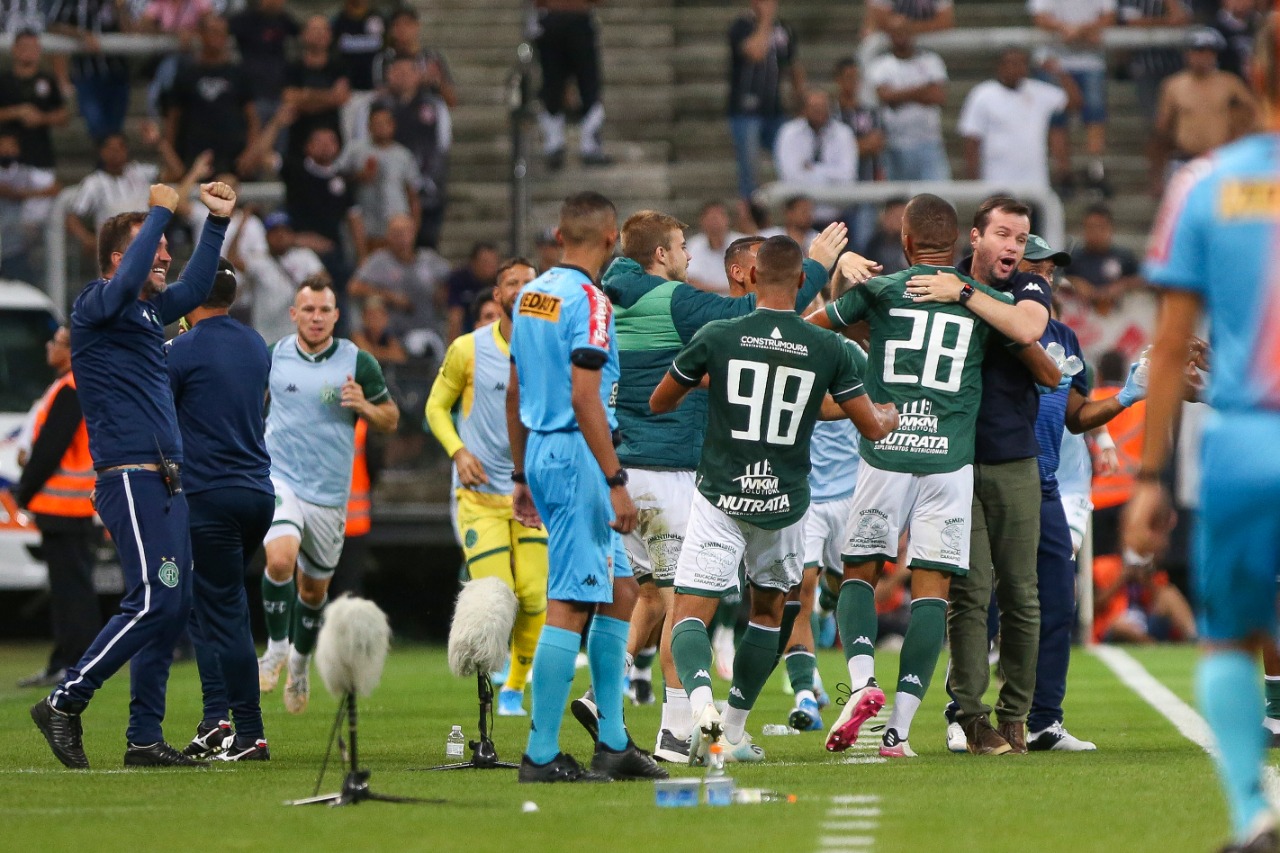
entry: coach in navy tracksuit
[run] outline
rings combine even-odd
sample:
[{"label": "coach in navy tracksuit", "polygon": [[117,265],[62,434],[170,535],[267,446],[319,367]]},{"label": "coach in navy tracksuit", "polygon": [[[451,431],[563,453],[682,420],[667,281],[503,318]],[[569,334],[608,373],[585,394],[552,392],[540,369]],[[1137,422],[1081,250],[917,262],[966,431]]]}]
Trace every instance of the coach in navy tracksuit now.
[{"label": "coach in navy tracksuit", "polygon": [[121,613],[112,618],[50,697],[34,705],[30,713],[58,759],[69,768],[89,767],[82,743],[80,715],[102,683],[128,662],[131,666],[131,703],[124,763],[128,766],[199,765],[164,742],[161,728],[168,674],[175,642],[190,612],[192,577],[187,503],[175,478],[165,475],[162,461],[181,462],[182,446],[164,359],[164,327],[206,302],[236,194],[226,185],[217,182],[201,186],[200,198],[210,210],[199,244],[180,281],[167,289],[169,259],[163,234],[179,201],[176,191],[164,185],[151,186],[148,214],[122,213],[103,224],[98,241],[98,262],[103,277],[88,284],[76,300],[71,317],[72,360],[97,478],[96,508],[116,544],[126,584]]},{"label": "coach in navy tracksuit", "polygon": [[[166,361],[184,447],[184,490],[188,500],[195,575],[191,631],[202,683],[204,712],[195,737],[183,752],[193,758],[216,754],[223,760],[270,760],[261,714],[256,650],[253,641],[244,579],[248,564],[270,528],[274,511],[274,491],[270,481],[270,459],[264,441],[264,412],[271,358],[260,334],[227,315],[237,290],[235,269],[223,259],[207,302],[186,316],[191,330],[172,341]],[[230,720],[234,720],[235,736],[232,742]]]}]

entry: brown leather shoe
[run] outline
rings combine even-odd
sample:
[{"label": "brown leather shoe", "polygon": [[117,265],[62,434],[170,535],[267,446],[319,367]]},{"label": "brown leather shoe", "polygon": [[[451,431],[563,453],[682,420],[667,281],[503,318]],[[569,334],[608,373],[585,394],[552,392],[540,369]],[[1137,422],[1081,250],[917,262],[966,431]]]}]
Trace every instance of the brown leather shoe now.
[{"label": "brown leather shoe", "polygon": [[961,724],[966,736],[968,752],[975,755],[1001,755],[1009,753],[1012,748],[1009,742],[994,729],[986,715],[963,718]]},{"label": "brown leather shoe", "polygon": [[997,734],[1005,740],[1010,747],[1010,754],[1028,754],[1025,733],[1025,722],[1000,722],[997,727]]}]

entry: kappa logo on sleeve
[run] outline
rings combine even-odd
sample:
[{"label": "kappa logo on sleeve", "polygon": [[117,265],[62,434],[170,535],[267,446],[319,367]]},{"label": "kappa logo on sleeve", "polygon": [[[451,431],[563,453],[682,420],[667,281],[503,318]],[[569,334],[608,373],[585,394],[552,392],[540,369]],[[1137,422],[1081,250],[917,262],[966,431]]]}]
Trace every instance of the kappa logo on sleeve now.
[{"label": "kappa logo on sleeve", "polygon": [[561,314],[562,298],[536,291],[527,291],[520,297],[519,312],[522,317],[528,317],[557,323]]}]

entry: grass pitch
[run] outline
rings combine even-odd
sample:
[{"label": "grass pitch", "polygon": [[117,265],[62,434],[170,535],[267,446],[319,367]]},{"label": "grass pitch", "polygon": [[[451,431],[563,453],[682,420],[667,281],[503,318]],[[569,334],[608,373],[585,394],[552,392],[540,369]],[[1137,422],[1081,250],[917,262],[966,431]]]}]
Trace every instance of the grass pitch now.
[{"label": "grass pitch", "polygon": [[[1034,753],[1025,757],[979,758],[946,753],[941,712],[943,663],[910,735],[918,760],[863,764],[872,753],[827,754],[821,734],[760,737],[763,724],[784,721],[791,704],[777,673],[750,718],[749,730],[768,753],[765,765],[728,768],[740,786],[764,787],[798,795],[797,803],[687,809],[657,809],[650,783],[521,787],[512,771],[416,772],[445,760],[444,742],[451,725],[460,724],[469,738],[476,735],[474,682],[448,674],[443,647],[395,648],[379,689],[361,704],[361,753],[376,792],[444,799],[444,804],[285,808],[282,800],[311,795],[336,705],[316,681],[309,711],[297,718],[284,713],[279,693],[263,696],[273,760],[268,764],[226,765],[203,770],[122,770],[128,695],[127,673],[119,673],[99,694],[83,720],[91,772],[65,771],[54,759],[26,713],[43,691],[15,689],[13,682],[43,664],[45,647],[5,645],[0,653],[0,821],[6,850],[113,850],[438,851],[789,851],[1036,851],[1204,851],[1216,849],[1225,832],[1225,814],[1208,757],[1085,651],[1074,654],[1067,708],[1068,727],[1100,745],[1094,754]],[[174,666],[169,687],[167,738],[178,747],[188,742],[201,711],[194,663]],[[1135,651],[1135,657],[1177,694],[1189,700],[1194,651],[1181,648]],[[497,718],[495,740],[501,758],[518,762],[527,732],[528,718]],[[878,796],[874,827],[832,812],[835,795]],[[659,710],[651,706],[628,709],[628,725],[642,746],[651,747]],[[584,762],[591,756],[588,737],[566,713],[562,745]],[[818,661],[829,690],[844,677],[840,653],[823,652]],[[882,683],[891,683],[897,659],[883,654],[877,665]],[[342,776],[332,765],[322,791],[336,791]],[[586,688],[587,672],[580,669],[574,691]],[[673,768],[673,775],[702,775],[694,768]],[[538,812],[522,812],[525,801],[537,802]]]}]

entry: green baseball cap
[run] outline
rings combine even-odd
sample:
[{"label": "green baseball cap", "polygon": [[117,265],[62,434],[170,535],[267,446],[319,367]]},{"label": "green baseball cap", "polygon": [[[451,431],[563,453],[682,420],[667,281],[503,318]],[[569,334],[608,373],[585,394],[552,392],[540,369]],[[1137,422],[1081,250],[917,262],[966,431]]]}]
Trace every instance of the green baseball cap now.
[{"label": "green baseball cap", "polygon": [[1052,260],[1056,266],[1065,267],[1071,263],[1071,255],[1067,252],[1054,250],[1043,238],[1032,233],[1028,238],[1024,252],[1024,258],[1029,261]]}]

